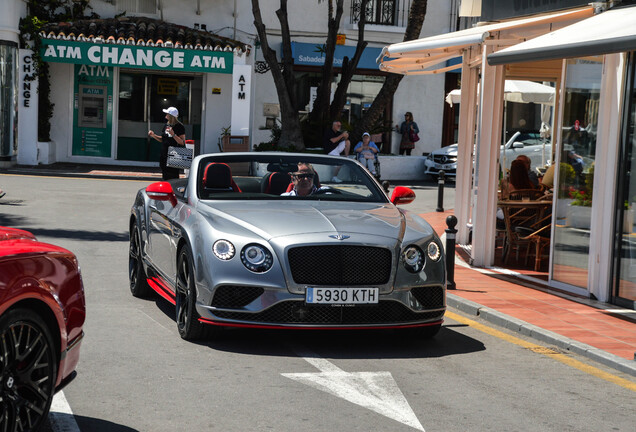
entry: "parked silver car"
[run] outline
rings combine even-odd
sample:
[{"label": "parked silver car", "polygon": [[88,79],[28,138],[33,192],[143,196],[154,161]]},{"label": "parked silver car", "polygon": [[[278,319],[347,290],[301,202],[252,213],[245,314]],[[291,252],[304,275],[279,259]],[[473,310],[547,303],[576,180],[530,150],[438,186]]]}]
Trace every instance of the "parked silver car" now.
[{"label": "parked silver car", "polygon": [[433,337],[440,328],[446,308],[446,285],[445,258],[439,237],[425,219],[395,206],[413,201],[415,195],[411,189],[397,186],[390,200],[375,179],[357,162],[341,157],[271,152],[204,154],[195,158],[187,179],[153,183],[137,193],[130,217],[129,277],[131,293],[137,297],[145,297],[154,291],[175,305],[178,331],[183,339],[196,339],[205,333],[213,334],[223,327],[308,328],[386,328],[405,329],[422,337]]},{"label": "parked silver car", "polygon": [[[502,153],[501,160],[502,165],[509,168],[511,162],[522,154],[527,155],[531,160],[531,166],[534,168],[540,168],[550,164],[552,150],[551,143],[541,139],[538,133],[526,133],[516,132],[505,145],[505,154],[503,151],[504,146],[501,146]],[[438,149],[430,153],[425,160],[426,169],[425,173],[437,180],[440,171],[443,170],[446,177],[456,177],[458,144],[454,144],[449,146]]]}]

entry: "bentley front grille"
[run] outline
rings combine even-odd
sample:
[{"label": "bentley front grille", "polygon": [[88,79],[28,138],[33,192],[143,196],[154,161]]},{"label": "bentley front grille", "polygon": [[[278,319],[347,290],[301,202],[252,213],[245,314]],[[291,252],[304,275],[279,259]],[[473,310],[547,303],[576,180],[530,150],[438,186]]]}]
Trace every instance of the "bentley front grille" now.
[{"label": "bentley front grille", "polygon": [[327,245],[323,246],[308,246],[291,248],[288,253],[289,262],[293,279],[297,284],[313,285],[350,286],[376,286],[388,283],[391,274],[392,254],[389,249],[376,247],[341,245]]},{"label": "bentley front grille", "polygon": [[246,306],[259,297],[264,293],[264,289],[260,287],[244,286],[235,286],[227,285],[218,287],[215,291],[211,306],[222,308],[238,308]]},{"label": "bentley front grille", "polygon": [[400,303],[393,301],[381,301],[376,305],[368,305],[352,307],[336,307],[329,305],[306,305],[301,301],[283,301],[264,311],[257,313],[251,313],[224,311],[214,311],[215,315],[222,319],[277,324],[337,325],[402,324],[417,323],[441,319],[445,311],[423,312],[413,312]]}]

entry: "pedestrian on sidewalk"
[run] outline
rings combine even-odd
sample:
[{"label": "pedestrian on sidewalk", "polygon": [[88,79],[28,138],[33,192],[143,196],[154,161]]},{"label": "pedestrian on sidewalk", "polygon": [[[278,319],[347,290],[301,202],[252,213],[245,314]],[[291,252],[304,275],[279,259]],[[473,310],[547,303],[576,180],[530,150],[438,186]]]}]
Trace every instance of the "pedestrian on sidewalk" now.
[{"label": "pedestrian on sidewalk", "polygon": [[169,167],[167,165],[168,148],[171,146],[185,146],[185,128],[182,123],[178,121],[179,112],[176,107],[171,107],[162,110],[165,114],[166,123],[163,127],[160,136],[151,130],[147,134],[152,138],[162,143],[159,163],[162,171],[162,176],[163,180],[178,179],[180,175],[181,170],[177,168]]},{"label": "pedestrian on sidewalk", "polygon": [[419,128],[416,122],[414,122],[412,112],[405,112],[405,119],[398,128],[396,124],[397,133],[398,131],[402,136],[400,144],[399,155],[410,155],[415,145],[414,142],[420,138],[418,136],[419,132]]}]

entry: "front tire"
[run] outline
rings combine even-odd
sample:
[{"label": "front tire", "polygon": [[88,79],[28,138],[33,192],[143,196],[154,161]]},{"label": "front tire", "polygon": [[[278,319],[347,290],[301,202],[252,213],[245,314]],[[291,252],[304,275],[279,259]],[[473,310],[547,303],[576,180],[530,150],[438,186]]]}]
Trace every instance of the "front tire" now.
[{"label": "front tire", "polygon": [[54,393],[57,373],[57,359],[51,333],[45,323],[35,312],[25,309],[15,309],[6,313],[0,320],[0,427],[7,427],[11,430],[39,430],[43,423],[47,419]]},{"label": "front tire", "polygon": [[203,324],[198,321],[199,316],[196,310],[196,290],[194,276],[194,268],[191,253],[187,247],[183,247],[180,251],[178,257],[176,292],[176,318],[178,330],[182,339],[187,340],[196,340],[202,337],[204,328]]},{"label": "front tire", "polygon": [[135,224],[130,234],[129,259],[129,272],[130,290],[133,296],[139,298],[149,297],[152,291],[148,283],[142,260],[142,253],[141,238],[138,226]]}]

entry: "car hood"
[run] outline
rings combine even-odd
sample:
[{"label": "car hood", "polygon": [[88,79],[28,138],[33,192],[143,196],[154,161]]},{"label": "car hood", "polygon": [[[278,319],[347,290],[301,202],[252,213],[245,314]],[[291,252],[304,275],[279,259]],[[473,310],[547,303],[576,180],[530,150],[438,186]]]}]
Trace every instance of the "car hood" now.
[{"label": "car hood", "polygon": [[433,155],[438,155],[457,156],[458,150],[458,144],[451,144],[453,145],[446,146],[435,150],[430,153]]},{"label": "car hood", "polygon": [[303,200],[298,202],[290,201],[254,201],[248,202],[228,201],[224,202],[216,201],[201,205],[199,210],[204,217],[209,218],[215,227],[222,230],[231,230],[237,225],[249,230],[268,240],[282,236],[305,235],[315,233],[361,233],[397,239],[403,238],[408,219],[393,204],[337,202],[318,201],[312,202]]}]

